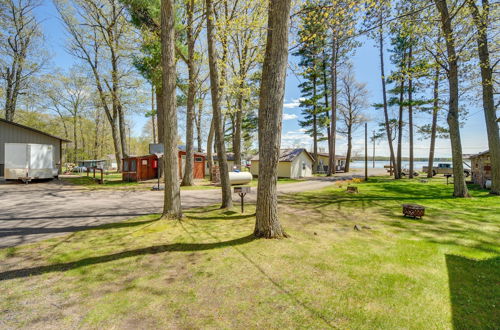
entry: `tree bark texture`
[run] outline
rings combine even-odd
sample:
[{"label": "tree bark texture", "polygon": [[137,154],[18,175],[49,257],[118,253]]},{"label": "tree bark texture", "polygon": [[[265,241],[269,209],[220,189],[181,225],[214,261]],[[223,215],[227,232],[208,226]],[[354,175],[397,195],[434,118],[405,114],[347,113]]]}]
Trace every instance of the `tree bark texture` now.
[{"label": "tree bark texture", "polygon": [[164,201],[163,218],[172,219],[178,219],[182,218],[178,168],[177,126],[176,91],[176,75],[175,52],[175,23],[174,0],[161,0],[161,29],[162,51],[162,89],[163,87],[162,99],[164,114],[163,123],[164,121],[164,166],[165,178]]},{"label": "tree bark texture", "polygon": [[224,133],[222,127],[222,119],[220,99],[219,80],[219,74],[217,66],[217,57],[215,43],[214,18],[213,5],[212,0],[206,0],[207,35],[208,50],[209,60],[210,80],[212,101],[214,126],[215,134],[217,138],[217,151],[221,183],[222,201],[221,208],[227,208],[232,207],[232,203],[231,188],[229,180],[229,174],[224,139]]},{"label": "tree bark texture", "polygon": [[281,238],[287,236],[279,221],[278,214],[277,175],[277,169],[280,152],[283,102],[285,89],[286,71],[288,60],[288,39],[290,19],[291,0],[276,0],[269,3],[268,27],[266,48],[263,66],[259,105],[259,113],[258,117],[259,123],[258,137],[259,143],[259,177],[257,197],[256,220],[254,236],[264,238]]},{"label": "tree bark texture", "polygon": [[337,126],[336,128],[337,120],[337,98],[338,90],[337,92],[338,68],[338,42],[337,37],[335,33],[333,33],[332,38],[332,52],[331,75],[331,86],[332,90],[331,107],[330,133],[329,156],[329,163],[327,175],[328,176],[334,175],[336,172],[336,136]]},{"label": "tree bark texture", "polygon": [[445,38],[446,43],[448,67],[449,101],[449,108],[447,118],[449,129],[452,153],[453,172],[454,182],[454,191],[453,195],[456,197],[469,197],[468,189],[465,182],[465,177],[463,167],[462,147],[460,135],[459,114],[459,107],[458,62],[458,58],[456,53],[455,40],[453,33],[452,24],[446,0],[434,0],[437,8],[440,14],[442,32]]},{"label": "tree bark texture", "polygon": [[[157,116],[157,129],[158,143],[163,144],[165,147],[164,138],[164,125],[163,94],[163,90],[160,86],[156,86],[156,104],[157,110],[156,108]],[[164,177],[164,161],[159,161],[158,163],[160,174],[159,172],[160,177]]]},{"label": "tree bark texture", "polygon": [[400,87],[399,106],[398,129],[397,155],[395,173],[395,179],[401,179],[402,169],[402,146],[403,124],[403,112],[404,108],[403,104],[404,98],[404,79],[405,78],[401,77]]},{"label": "tree bark texture", "polygon": [[387,97],[386,86],[386,81],[384,65],[383,42],[383,36],[382,23],[383,25],[382,14],[380,17],[380,23],[381,27],[379,31],[379,55],[380,59],[381,79],[382,84],[383,104],[384,116],[386,132],[390,154],[391,165],[393,166],[394,176],[397,173],[395,163],[396,165],[395,158],[395,154],[393,144],[392,132],[390,126],[389,118]]},{"label": "tree bark texture", "polygon": [[487,131],[489,148],[491,163],[492,183],[490,193],[500,195],[500,136],[494,101],[493,74],[493,70],[490,61],[490,55],[488,39],[489,1],[483,0],[482,11],[481,13],[474,0],[467,0],[468,4],[471,10],[477,31],[478,56],[480,61],[480,65],[482,85],[482,95],[484,112]]},{"label": "tree bark texture", "polygon": [[190,186],[194,185],[193,177],[194,163],[194,131],[195,109],[196,87],[196,74],[195,51],[195,42],[193,32],[193,28],[194,0],[189,0],[187,7],[187,25],[186,29],[188,49],[188,60],[187,64],[188,68],[188,91],[187,100],[186,123],[186,153],[185,166],[181,186]]},{"label": "tree bark texture", "polygon": [[411,70],[412,66],[412,60],[413,52],[412,45],[409,46],[408,61],[408,69],[409,73],[408,86],[408,113],[409,123],[408,121],[409,129],[409,179],[413,178],[414,168],[414,147],[413,114],[413,82]]},{"label": "tree bark texture", "polygon": [[429,155],[427,177],[429,178],[433,178],[433,168],[435,149],[436,138],[437,128],[437,123],[439,108],[439,68],[436,66],[434,78],[433,95],[433,105],[432,116],[431,133],[431,137]]},{"label": "tree bark texture", "polygon": [[215,123],[214,118],[212,118],[210,126],[209,133],[207,139],[207,162],[209,171],[210,181],[213,181],[212,168],[213,170],[213,149],[214,143],[215,127],[214,129]]},{"label": "tree bark texture", "polygon": [[196,116],[196,121],[197,141],[197,151],[201,153],[202,151],[203,153],[202,138],[202,131],[201,133],[202,126],[201,119],[203,112],[204,103],[203,100],[200,100],[198,104],[199,109],[198,112],[198,116]]}]

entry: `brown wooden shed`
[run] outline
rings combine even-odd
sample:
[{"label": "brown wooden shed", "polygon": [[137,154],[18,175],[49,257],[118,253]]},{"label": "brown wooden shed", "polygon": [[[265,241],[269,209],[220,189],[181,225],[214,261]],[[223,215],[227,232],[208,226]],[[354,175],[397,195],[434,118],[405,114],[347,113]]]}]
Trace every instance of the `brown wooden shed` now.
[{"label": "brown wooden shed", "polygon": [[[205,177],[205,171],[206,155],[202,153],[195,152],[194,155],[193,178],[198,179],[204,179]],[[179,172],[179,176],[182,178],[185,165],[186,151],[182,150],[179,150],[178,156]]]},{"label": "brown wooden shed", "polygon": [[[122,160],[123,164],[123,170],[122,175],[123,181],[143,181],[157,178],[158,172],[158,159],[156,155],[148,155],[144,156],[131,156]],[[206,156],[201,153],[194,153],[194,162],[193,175],[195,179],[203,179],[205,176],[205,170]],[[182,178],[185,162],[186,152],[180,149],[178,153],[179,174],[179,178]]]},{"label": "brown wooden shed", "polygon": [[123,167],[122,177],[123,181],[143,181],[152,179],[157,178],[158,172],[158,159],[156,155],[147,155],[143,156],[132,156],[122,159]]}]

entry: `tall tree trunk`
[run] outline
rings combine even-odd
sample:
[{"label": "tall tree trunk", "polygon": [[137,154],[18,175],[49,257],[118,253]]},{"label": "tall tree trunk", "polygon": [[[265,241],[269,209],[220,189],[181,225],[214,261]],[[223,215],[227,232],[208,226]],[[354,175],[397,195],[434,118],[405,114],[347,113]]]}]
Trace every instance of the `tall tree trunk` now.
[{"label": "tall tree trunk", "polygon": [[77,129],[77,116],[75,115],[73,115],[73,147],[74,151],[73,160],[76,165],[78,161],[77,152],[78,148]]},{"label": "tall tree trunk", "polygon": [[155,117],[155,88],[153,84],[150,86],[152,87],[151,90],[152,95],[151,96],[151,108],[152,128],[153,139],[153,143],[156,143],[156,136]]},{"label": "tall tree trunk", "polygon": [[[156,102],[157,112],[157,125],[158,143],[165,145],[164,138],[164,121],[163,90],[161,85],[156,87]],[[164,161],[159,161],[158,164],[159,176],[162,177],[164,176]]]},{"label": "tall tree trunk", "polygon": [[414,149],[413,114],[413,106],[412,102],[413,94],[413,87],[412,70],[411,72],[412,66],[412,61],[413,51],[411,43],[409,47],[408,60],[408,69],[409,73],[408,90],[408,109],[409,123],[408,121],[409,129],[409,179],[413,178],[414,168]]},{"label": "tall tree trunk", "polygon": [[401,179],[402,171],[402,146],[403,124],[403,113],[404,105],[403,107],[404,95],[404,77],[401,77],[400,87],[399,106],[398,130],[397,153],[396,166],[396,170],[395,179]]},{"label": "tall tree trunk", "polygon": [[161,0],[161,30],[162,52],[162,83],[163,93],[162,97],[164,116],[163,120],[164,124],[164,169],[165,175],[164,206],[162,218],[173,219],[178,219],[182,218],[178,168],[177,126],[176,91],[176,78],[175,47],[175,21],[174,0]]},{"label": "tall tree trunk", "polygon": [[197,141],[197,151],[201,153],[202,151],[203,153],[202,140],[202,135],[201,128],[202,122],[201,124],[201,119],[203,108],[203,100],[202,100],[198,103],[199,109],[199,116],[196,120]]},{"label": "tall tree trunk", "polygon": [[[123,156],[126,157],[128,156],[127,140],[126,125],[125,117],[123,109],[121,105],[117,99],[117,110],[119,121],[119,127],[121,146]],[[129,126],[129,130],[130,132],[130,128]]]},{"label": "tall tree trunk", "polygon": [[[327,118],[330,119],[328,107],[329,109],[328,89],[327,68],[326,59],[326,55],[324,51],[323,52],[323,68],[322,66],[324,93],[324,98],[326,113]],[[332,143],[330,125],[327,125],[327,134],[328,150],[330,153],[331,147],[331,141]],[[323,168],[322,171],[324,170]]]},{"label": "tall tree trunk", "polygon": [[394,174],[394,176],[398,172],[395,165],[395,155],[394,151],[392,134],[390,126],[387,97],[386,88],[386,80],[384,66],[384,54],[383,52],[384,48],[383,39],[383,24],[382,13],[380,16],[379,45],[379,54],[380,60],[381,78],[382,86],[383,102],[383,106],[385,123],[386,133],[388,141],[388,144],[390,152],[390,160]]},{"label": "tall tree trunk", "polygon": [[488,40],[488,26],[490,5],[488,0],[482,0],[482,12],[481,14],[474,0],[467,0],[468,4],[471,10],[477,30],[478,55],[480,63],[482,86],[482,92],[483,106],[486,124],[491,163],[492,183],[490,193],[500,195],[500,137],[494,101],[493,76],[493,72],[490,60],[490,56]]},{"label": "tall tree trunk", "polygon": [[187,25],[186,29],[187,33],[188,55],[188,78],[189,82],[187,100],[186,123],[186,154],[184,174],[181,185],[184,186],[190,186],[194,185],[193,177],[194,165],[194,131],[195,109],[196,87],[196,74],[195,51],[195,43],[193,31],[194,0],[189,0],[187,8]]},{"label": "tall tree trunk", "polygon": [[352,124],[350,124],[348,128],[347,135],[348,142],[347,147],[346,159],[345,170],[346,173],[350,171],[350,165],[352,150]]},{"label": "tall tree trunk", "polygon": [[[318,124],[316,110],[317,112],[316,104],[314,104],[313,107],[313,114],[312,118],[313,122],[313,155],[314,153],[313,174],[317,173],[318,167]],[[316,77],[314,77],[313,80],[313,97],[315,103],[316,101],[317,92],[316,83]]]},{"label": "tall tree trunk", "polygon": [[207,160],[208,164],[210,181],[213,181],[213,175],[212,171],[214,163],[213,160],[213,148],[214,144],[215,126],[215,122],[213,118],[212,118],[210,126],[209,133],[207,139]]},{"label": "tall tree trunk", "polygon": [[259,105],[259,128],[258,132],[259,148],[259,176],[257,197],[256,220],[254,233],[255,237],[272,238],[279,238],[287,236],[278,219],[277,169],[280,152],[283,102],[285,89],[286,71],[288,60],[288,41],[291,0],[276,0],[269,3],[268,26],[266,48],[263,66]]},{"label": "tall tree trunk", "polygon": [[122,150],[120,146],[120,141],[118,129],[117,118],[116,118],[109,120],[110,124],[111,132],[112,136],[113,144],[115,152],[115,159],[117,163],[117,171],[120,172],[122,171],[122,155]]},{"label": "tall tree trunk", "polygon": [[329,157],[329,164],[328,169],[327,176],[330,176],[336,173],[336,133],[337,111],[337,98],[338,60],[338,42],[337,37],[334,32],[332,35],[332,48],[331,81],[332,91],[331,109],[330,132]]},{"label": "tall tree trunk", "polygon": [[100,115],[100,111],[97,110],[96,113],[95,122],[94,139],[93,158],[95,159],[99,159],[99,135],[100,131],[99,128],[101,119]]},{"label": "tall tree trunk", "polygon": [[441,17],[441,26],[446,43],[448,67],[449,99],[449,107],[447,119],[449,127],[452,153],[454,190],[453,196],[458,197],[470,197],[465,181],[465,177],[463,167],[462,148],[460,136],[459,113],[459,106],[458,101],[459,97],[458,76],[458,60],[455,47],[455,39],[453,32],[451,21],[446,0],[434,0]]},{"label": "tall tree trunk", "polygon": [[212,101],[213,113],[213,118],[215,122],[214,127],[215,133],[217,137],[217,151],[220,175],[222,195],[222,201],[221,208],[227,208],[232,207],[232,203],[231,188],[229,178],[229,174],[224,139],[224,133],[222,129],[222,118],[220,101],[219,80],[219,75],[217,65],[217,57],[215,45],[214,24],[214,17],[212,0],[206,0],[207,33],[207,37],[209,61],[210,79]]},{"label": "tall tree trunk", "polygon": [[427,175],[428,179],[433,177],[433,165],[434,159],[436,138],[437,128],[437,123],[439,108],[439,68],[436,64],[434,79],[433,94],[433,109],[432,113],[431,136],[431,140],[430,145],[428,165]]},{"label": "tall tree trunk", "polygon": [[233,146],[234,160],[234,165],[241,168],[241,159],[242,161],[241,152],[241,134],[242,128],[243,106],[243,96],[241,91],[238,96],[238,110],[235,115],[234,132]]}]

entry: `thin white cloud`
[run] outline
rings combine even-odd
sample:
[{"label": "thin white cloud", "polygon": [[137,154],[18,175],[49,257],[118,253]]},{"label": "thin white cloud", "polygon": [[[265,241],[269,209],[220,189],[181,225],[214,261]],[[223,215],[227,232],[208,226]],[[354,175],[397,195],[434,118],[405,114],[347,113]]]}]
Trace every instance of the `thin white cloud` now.
[{"label": "thin white cloud", "polygon": [[298,99],[294,99],[290,102],[285,103],[284,102],[283,107],[287,109],[291,109],[298,108],[300,106],[300,102],[304,100],[304,98],[300,98]]},{"label": "thin white cloud", "polygon": [[299,117],[295,114],[291,114],[283,113],[283,120],[293,120],[298,118]]}]

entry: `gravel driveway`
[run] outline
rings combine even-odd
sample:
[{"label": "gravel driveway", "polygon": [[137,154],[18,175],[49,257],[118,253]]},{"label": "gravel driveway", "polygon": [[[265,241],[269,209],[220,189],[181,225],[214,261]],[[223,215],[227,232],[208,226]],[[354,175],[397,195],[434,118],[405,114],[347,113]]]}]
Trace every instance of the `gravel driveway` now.
[{"label": "gravel driveway", "polygon": [[[79,187],[63,184],[59,181],[27,184],[0,184],[0,248],[32,242],[80,230],[84,230],[97,225],[120,221],[142,215],[161,212],[163,204],[163,192],[147,191],[105,190],[90,190]],[[183,208],[188,208],[211,205],[220,203],[220,192],[216,190],[186,190],[181,192],[182,204]],[[283,184],[278,186],[278,193],[290,193],[325,188],[333,183],[324,181],[303,181],[305,182]],[[256,201],[256,187],[246,198],[247,201]],[[239,197],[234,195],[235,202],[239,202]]]}]

